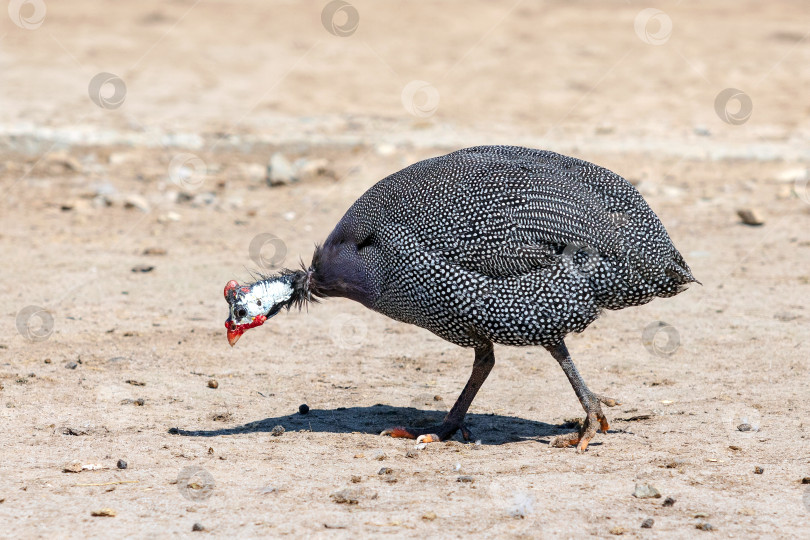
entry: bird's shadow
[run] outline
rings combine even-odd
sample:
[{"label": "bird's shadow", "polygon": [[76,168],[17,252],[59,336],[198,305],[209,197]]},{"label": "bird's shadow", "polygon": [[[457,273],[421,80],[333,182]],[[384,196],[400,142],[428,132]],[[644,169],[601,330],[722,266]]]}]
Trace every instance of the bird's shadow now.
[{"label": "bird's shadow", "polygon": [[[378,404],[370,407],[340,407],[333,409],[312,409],[306,414],[298,413],[260,420],[237,426],[205,430],[200,429],[170,428],[169,433],[191,437],[213,437],[253,433],[270,433],[277,426],[282,426],[285,431],[306,431],[328,433],[358,433],[379,434],[383,429],[398,426],[417,428],[439,425],[445,415],[444,411],[418,409],[413,407],[400,407]],[[530,440],[548,443],[547,438],[572,431],[576,427],[570,423],[555,425],[516,417],[491,414],[467,414],[465,424],[472,433],[474,439],[480,439],[483,444],[495,445]],[[461,436],[458,432],[453,438],[461,441]]]}]

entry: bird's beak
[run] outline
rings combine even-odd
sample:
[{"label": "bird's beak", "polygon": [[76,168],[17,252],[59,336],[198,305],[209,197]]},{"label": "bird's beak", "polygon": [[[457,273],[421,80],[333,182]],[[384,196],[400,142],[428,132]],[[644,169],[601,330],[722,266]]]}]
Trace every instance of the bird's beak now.
[{"label": "bird's beak", "polygon": [[244,332],[248,329],[260,326],[268,319],[265,315],[260,315],[253,318],[250,323],[239,325],[235,324],[230,318],[224,323],[227,331],[227,337],[229,344],[233,347]]}]

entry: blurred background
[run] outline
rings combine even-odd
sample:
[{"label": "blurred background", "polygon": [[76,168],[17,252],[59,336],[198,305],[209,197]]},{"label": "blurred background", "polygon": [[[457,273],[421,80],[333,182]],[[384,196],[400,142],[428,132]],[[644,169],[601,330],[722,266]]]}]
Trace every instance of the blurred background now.
[{"label": "blurred background", "polygon": [[[672,300],[607,315],[582,336],[571,337],[574,356],[594,390],[620,395],[655,417],[650,433],[680,424],[670,414],[693,415],[691,430],[709,422],[723,440],[714,450],[725,453],[740,414],[766,419],[784,414],[785,404],[807,412],[807,305],[810,282],[810,102],[810,10],[803,2],[553,2],[191,1],[10,0],[0,19],[0,242],[0,302],[4,323],[0,343],[0,410],[11,430],[0,448],[9,454],[38,456],[36,464],[61,463],[72,455],[103,456],[136,447],[151,475],[175,475],[179,454],[203,459],[211,442],[172,438],[166,428],[246,423],[292,411],[306,398],[315,409],[382,403],[420,410],[452,402],[467,376],[469,353],[340,299],[277,318],[229,349],[222,326],[228,312],[221,293],[226,281],[305,262],[353,201],[378,180],[420,159],[479,144],[515,144],[557,151],[606,166],[634,183],[660,217],[702,285]],[[472,410],[558,424],[580,410],[560,371],[540,352],[506,348]],[[741,522],[735,505],[684,480],[727,528],[789,527],[778,508],[802,509],[798,488],[770,504],[761,523]],[[314,448],[333,448],[352,431],[372,432],[382,420],[365,411],[373,423],[318,424],[328,433]],[[223,462],[209,466],[230,498],[218,511],[249,504],[238,493],[239,478]],[[45,483],[60,483],[61,473],[42,464],[46,472],[17,472],[6,479],[46,496]],[[560,533],[584,514],[573,496],[558,499],[560,521],[544,525]],[[46,524],[59,523],[70,489],[40,505]],[[170,510],[118,490],[128,505],[155,512],[164,532]],[[247,464],[262,442],[218,438]],[[671,428],[666,439],[686,448],[689,429]],[[64,436],[64,427],[89,426],[88,438]],[[603,534],[609,527],[588,513],[591,534]],[[539,487],[588,480],[536,478]],[[797,442],[808,430],[794,422],[787,437]],[[231,381],[216,391],[204,386],[210,376]],[[776,450],[759,448],[759,460],[778,462]],[[745,493],[746,483],[729,480],[722,490]],[[158,440],[173,446],[163,455],[150,455]],[[308,525],[286,524],[279,530],[306,534]],[[711,471],[720,484],[737,469]],[[178,494],[161,479],[155,492]],[[143,396],[146,407],[119,405]],[[469,532],[464,525],[445,523],[448,531]],[[413,502],[415,520],[425,509]],[[411,508],[400,499],[391,508]]]}]

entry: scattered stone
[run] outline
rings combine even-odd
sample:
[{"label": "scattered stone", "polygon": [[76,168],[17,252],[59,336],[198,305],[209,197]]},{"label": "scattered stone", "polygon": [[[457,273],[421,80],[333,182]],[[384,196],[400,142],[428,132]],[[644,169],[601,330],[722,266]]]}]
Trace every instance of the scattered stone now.
[{"label": "scattered stone", "polygon": [[204,531],[205,529],[205,527],[199,522],[195,522],[192,527],[192,531],[197,532]]},{"label": "scattered stone", "polygon": [[269,186],[278,186],[288,184],[298,180],[292,165],[281,153],[274,153],[271,157],[266,169],[266,181]]},{"label": "scattered stone", "polygon": [[65,365],[65,368],[73,370],[77,368],[78,366],[79,365],[75,362],[73,361],[69,362]]},{"label": "scattered stone", "polygon": [[389,475],[393,473],[393,469],[388,467],[383,467],[378,471],[377,475]]},{"label": "scattered stone", "polygon": [[810,477],[804,477],[801,479],[801,483],[807,485],[805,484],[810,484]]},{"label": "scattered stone", "polygon": [[641,524],[641,528],[645,528],[648,529],[653,528],[654,523],[654,519],[652,518],[646,518]]},{"label": "scattered stone", "polygon": [[760,226],[764,224],[764,220],[758,211],[754,209],[738,209],[737,213],[743,223],[747,225],[754,226]]},{"label": "scattered stone", "polygon": [[408,449],[406,452],[405,457],[408,458],[418,458],[419,454],[415,449]]},{"label": "scattered stone", "polygon": [[302,158],[297,160],[294,164],[296,178],[303,182],[314,180],[321,177],[327,177],[335,179],[337,175],[333,171],[328,168],[329,162],[325,159],[316,159]]},{"label": "scattered stone", "polygon": [[416,450],[423,450],[427,447],[427,443],[419,443],[414,446],[415,451]]},{"label": "scattered stone", "polygon": [[214,379],[209,379],[207,383],[207,385],[209,388],[216,389],[218,388],[218,381]]},{"label": "scattered stone", "polygon": [[700,530],[707,531],[712,531],[715,529],[714,528],[710,523],[706,522],[703,522],[696,524],[696,528]]},{"label": "scattered stone", "polygon": [[57,174],[67,172],[80,172],[82,169],[81,163],[75,158],[67,154],[67,152],[59,151],[48,155],[46,158],[47,169],[50,174]]},{"label": "scattered stone", "polygon": [[755,466],[754,471],[755,474],[760,474],[760,475],[764,473],[764,468],[760,466]]},{"label": "scattered stone", "polygon": [[63,466],[63,472],[68,473],[78,473],[82,471],[82,466],[81,462],[77,461],[73,461]]},{"label": "scattered stone", "polygon": [[145,386],[145,384],[146,383],[135,380],[130,379],[125,381],[128,384],[135,386]]},{"label": "scattered stone", "polygon": [[273,436],[281,436],[285,431],[284,427],[280,425],[275,425],[277,426],[273,427],[270,433]]},{"label": "scattered stone", "polygon": [[362,481],[362,477],[358,475],[352,475],[351,478],[351,482],[354,483],[359,483]]},{"label": "scattered stone", "polygon": [[101,508],[103,509],[96,510],[91,512],[91,516],[98,517],[115,517],[117,514],[116,510],[109,508]]},{"label": "scattered stone", "polygon": [[627,532],[625,528],[618,526],[614,526],[616,527],[611,528],[609,532],[612,535],[622,535],[626,532]]},{"label": "scattered stone", "polygon": [[127,462],[121,459],[120,458],[117,462],[117,468],[122,470],[127,469],[128,465]]},{"label": "scattered stone", "polygon": [[134,273],[148,273],[154,270],[155,267],[151,265],[137,265],[133,267],[132,266],[131,271]]},{"label": "scattered stone", "polygon": [[340,504],[346,504],[353,505],[358,504],[361,497],[361,493],[358,489],[348,488],[344,488],[346,489],[339,490],[331,494],[330,497],[335,503]]},{"label": "scattered stone", "polygon": [[640,499],[655,498],[660,498],[661,496],[660,492],[654,487],[648,484],[636,484],[633,496]]},{"label": "scattered stone", "polygon": [[149,212],[150,206],[145,197],[135,194],[130,194],[125,197],[124,202],[124,208],[134,208],[139,210],[143,212]]},{"label": "scattered stone", "polygon": [[745,432],[752,431],[753,428],[750,424],[746,423],[742,423],[737,426],[737,430],[741,432]]},{"label": "scattered stone", "polygon": [[674,505],[676,501],[675,499],[671,497],[667,497],[663,502],[662,506],[666,507],[670,507]]},{"label": "scattered stone", "polygon": [[306,404],[301,404],[298,410],[299,414],[304,415],[308,414],[310,409],[308,405]]},{"label": "scattered stone", "polygon": [[435,395],[433,398],[434,401],[443,401],[443,400],[442,396],[438,395]]},{"label": "scattered stone", "polygon": [[162,214],[158,217],[158,222],[163,224],[171,222],[177,222],[181,220],[181,216],[178,212],[170,211],[168,213]]},{"label": "scattered stone", "polygon": [[167,250],[161,247],[149,247],[143,250],[143,255],[150,256],[162,256],[167,254]]},{"label": "scattered stone", "polygon": [[45,360],[44,358],[44,363],[47,364],[51,364],[52,362],[50,358],[46,358]]},{"label": "scattered stone", "polygon": [[225,413],[220,413],[212,415],[212,420],[226,422],[231,420],[232,416],[233,415],[229,412],[223,412]]},{"label": "scattered stone", "polygon": [[734,451],[741,451],[742,449],[741,447],[734,445],[730,445],[729,448],[730,449]]},{"label": "scattered stone", "polygon": [[384,451],[380,450],[379,450],[374,453],[373,459],[380,461],[384,460],[388,457],[387,456]]},{"label": "scattered stone", "polygon": [[422,519],[428,521],[432,521],[436,519],[437,518],[437,514],[436,513],[432,511],[428,511],[422,515]]},{"label": "scattered stone", "polygon": [[466,483],[470,483],[474,482],[474,477],[472,476],[466,475],[462,475],[457,477],[457,482]]},{"label": "scattered stone", "polygon": [[90,429],[78,428],[66,427],[62,429],[62,433],[66,435],[77,436],[82,436],[86,435],[90,433]]}]

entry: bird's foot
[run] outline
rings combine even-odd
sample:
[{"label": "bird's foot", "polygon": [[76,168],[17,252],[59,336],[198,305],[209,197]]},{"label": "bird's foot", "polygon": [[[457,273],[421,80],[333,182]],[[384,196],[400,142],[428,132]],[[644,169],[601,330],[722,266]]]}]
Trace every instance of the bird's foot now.
[{"label": "bird's foot", "polygon": [[458,431],[460,430],[465,441],[471,440],[472,435],[468,428],[463,424],[442,423],[441,425],[432,428],[422,429],[410,429],[402,427],[396,427],[387,429],[381,432],[381,435],[386,435],[397,438],[403,438],[416,439],[416,443],[423,443],[440,442],[448,440]]},{"label": "bird's foot", "polygon": [[611,407],[621,404],[614,399],[592,393],[587,401],[586,411],[587,415],[579,430],[580,431],[558,436],[551,440],[550,446],[562,448],[576,445],[578,453],[584,452],[595,435],[598,429],[605,433],[609,431],[609,424],[607,419],[601,409],[601,404]]}]

